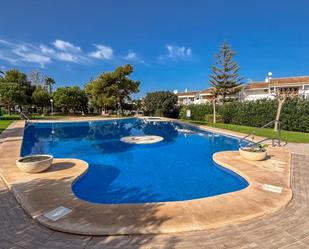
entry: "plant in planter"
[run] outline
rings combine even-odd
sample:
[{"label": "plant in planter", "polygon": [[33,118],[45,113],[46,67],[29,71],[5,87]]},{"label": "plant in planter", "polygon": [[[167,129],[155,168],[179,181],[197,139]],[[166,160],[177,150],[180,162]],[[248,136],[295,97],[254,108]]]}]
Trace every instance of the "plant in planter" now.
[{"label": "plant in planter", "polygon": [[19,169],[24,172],[29,173],[38,173],[48,169],[51,165],[53,160],[53,156],[49,155],[30,155],[32,156],[27,156],[20,159],[16,161],[16,164]]},{"label": "plant in planter", "polygon": [[267,149],[268,145],[266,144],[265,144],[256,143],[251,146],[247,147],[242,147],[239,149],[240,155],[244,158],[248,160],[255,161],[260,161],[265,159],[267,155]]}]

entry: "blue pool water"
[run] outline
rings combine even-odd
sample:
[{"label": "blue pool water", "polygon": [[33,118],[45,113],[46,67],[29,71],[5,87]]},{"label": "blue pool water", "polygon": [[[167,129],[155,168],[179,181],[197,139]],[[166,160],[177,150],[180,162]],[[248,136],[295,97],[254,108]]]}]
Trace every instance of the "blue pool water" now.
[{"label": "blue pool water", "polygon": [[[244,179],[232,172],[215,164],[212,159],[213,152],[238,149],[238,139],[203,131],[193,126],[170,122],[147,121],[140,119],[131,118],[129,119],[87,122],[45,123],[32,123],[25,128],[21,154],[23,156],[34,154],[50,154],[60,158],[77,158],[89,162],[89,169],[86,174],[79,179],[73,184],[72,189],[76,196],[84,200],[96,203],[134,203],[157,202],[187,200],[212,196],[235,191],[245,188],[249,185]],[[165,140],[153,144],[135,145],[122,142],[120,138],[131,135],[145,135],[161,135]]]}]

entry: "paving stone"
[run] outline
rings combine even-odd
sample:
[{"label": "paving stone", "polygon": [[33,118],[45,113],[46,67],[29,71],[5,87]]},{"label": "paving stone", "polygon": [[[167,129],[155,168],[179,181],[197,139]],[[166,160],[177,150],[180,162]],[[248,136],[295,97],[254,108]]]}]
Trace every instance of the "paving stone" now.
[{"label": "paving stone", "polygon": [[75,235],[57,232],[53,231],[38,224],[31,219],[22,209],[8,190],[0,178],[0,249],[77,249],[81,248],[92,249],[175,249],[193,248],[212,249],[230,248],[245,249],[255,248],[268,249],[278,248],[283,249],[309,249],[309,156],[294,155],[292,162],[292,188],[295,193],[293,201],[284,209],[275,214],[267,215],[235,225],[231,225],[218,229],[171,234],[131,236],[99,236],[95,237]]}]

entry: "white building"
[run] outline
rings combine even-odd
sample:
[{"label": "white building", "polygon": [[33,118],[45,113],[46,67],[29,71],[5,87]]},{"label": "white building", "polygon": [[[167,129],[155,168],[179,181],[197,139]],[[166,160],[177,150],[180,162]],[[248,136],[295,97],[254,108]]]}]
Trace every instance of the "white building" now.
[{"label": "white building", "polygon": [[248,84],[244,87],[243,92],[244,100],[255,100],[259,99],[268,98],[272,99],[278,91],[282,92],[283,91],[288,91],[298,95],[301,97],[309,99],[309,76],[303,76],[301,77],[275,78],[270,78],[262,82],[253,82]]},{"label": "white building", "polygon": [[[298,95],[303,98],[309,99],[309,76],[304,76],[281,78],[272,78],[270,72],[268,76],[265,81],[255,82],[251,82],[247,84],[243,85],[241,91],[234,97],[238,97],[240,100],[251,101],[268,98],[269,99],[275,98],[275,94],[279,91],[288,91]],[[212,89],[210,88],[200,91],[192,91],[190,92],[186,91],[182,93],[177,94],[179,104],[198,104],[210,102],[213,98]]]}]

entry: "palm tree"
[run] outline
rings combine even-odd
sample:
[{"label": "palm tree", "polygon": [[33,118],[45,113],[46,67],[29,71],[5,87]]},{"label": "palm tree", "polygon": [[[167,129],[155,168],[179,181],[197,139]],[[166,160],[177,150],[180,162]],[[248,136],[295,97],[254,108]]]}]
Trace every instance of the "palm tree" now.
[{"label": "palm tree", "polygon": [[55,80],[54,79],[50,77],[46,77],[45,80],[45,86],[47,86],[49,90],[49,93],[51,96],[52,92],[52,85],[55,84]]}]

